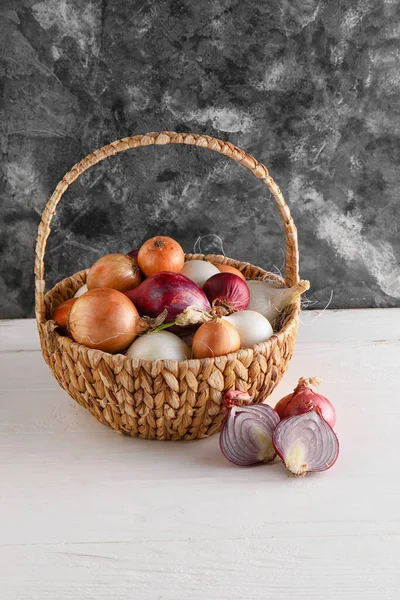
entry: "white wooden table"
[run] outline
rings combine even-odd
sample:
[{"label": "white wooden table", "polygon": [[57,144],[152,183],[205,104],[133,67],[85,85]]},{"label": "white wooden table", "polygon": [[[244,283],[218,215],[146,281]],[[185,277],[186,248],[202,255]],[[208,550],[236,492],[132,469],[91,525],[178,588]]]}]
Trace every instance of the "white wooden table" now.
[{"label": "white wooden table", "polygon": [[332,400],[337,410],[341,455],[332,470],[298,479],[287,478],[282,463],[252,468],[234,467],[219,452],[218,437],[194,442],[158,442],[120,436],[96,421],[91,415],[72,401],[58,386],[41,356],[34,321],[0,321],[0,600],[77,600],[84,599],[205,600],[290,599],[319,600],[394,600],[400,598],[400,309],[304,312],[295,353],[286,376],[271,400],[271,405],[293,388],[300,376],[322,376],[321,392]]}]

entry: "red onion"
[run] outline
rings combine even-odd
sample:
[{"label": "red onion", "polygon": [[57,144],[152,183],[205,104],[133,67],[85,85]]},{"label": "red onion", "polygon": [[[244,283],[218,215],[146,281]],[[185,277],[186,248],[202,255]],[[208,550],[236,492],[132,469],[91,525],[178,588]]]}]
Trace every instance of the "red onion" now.
[{"label": "red onion", "polygon": [[280,400],[275,407],[275,408],[281,419],[291,416],[299,415],[313,410],[317,411],[332,428],[336,425],[336,415],[334,407],[328,399],[310,389],[309,385],[317,386],[320,382],[320,378],[300,378],[297,386],[293,392]]},{"label": "red onion", "polygon": [[[146,315],[154,318],[158,316],[167,308],[167,314],[165,320],[166,323],[175,321],[176,317],[188,307],[191,306],[203,311],[208,311],[211,307],[204,292],[192,281],[183,275],[172,272],[161,272],[147,278],[136,288],[125,292],[125,293],[132,301],[141,315]],[[177,331],[182,331],[182,327],[174,326],[168,330],[172,332]]]},{"label": "red onion", "polygon": [[137,263],[137,258],[139,250],[140,249],[135,249],[127,253],[127,255],[134,259]]},{"label": "red onion", "polygon": [[273,433],[273,444],[276,451],[284,462],[287,469],[294,476],[301,476],[309,472],[317,472],[329,469],[336,461],[339,451],[339,444],[337,436],[327,422],[315,410],[282,420],[276,427]]},{"label": "red onion", "polygon": [[213,276],[207,280],[203,287],[205,293],[210,302],[214,306],[222,306],[226,308],[231,312],[244,310],[248,307],[250,300],[250,292],[246,282],[237,275],[230,273],[220,273]]},{"label": "red onion", "polygon": [[251,400],[247,393],[237,391],[227,392],[224,403],[228,411],[220,437],[220,448],[225,457],[236,465],[247,466],[262,462],[269,462],[273,460],[276,454],[273,446],[272,439],[273,430],[279,422],[279,417],[272,407],[266,404],[240,405]]}]

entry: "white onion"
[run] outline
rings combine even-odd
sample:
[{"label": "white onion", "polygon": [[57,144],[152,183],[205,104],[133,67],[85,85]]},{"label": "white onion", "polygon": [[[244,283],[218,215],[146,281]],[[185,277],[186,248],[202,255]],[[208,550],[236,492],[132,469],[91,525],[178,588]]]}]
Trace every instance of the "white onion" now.
[{"label": "white onion", "polygon": [[187,344],[175,334],[165,331],[161,331],[143,335],[135,340],[131,345],[126,352],[127,357],[148,360],[164,360],[168,359],[180,361],[191,358],[191,350]]},{"label": "white onion", "polygon": [[310,288],[310,282],[302,280],[290,288],[285,287],[281,288],[274,288],[271,284],[266,281],[254,280],[250,280],[246,282],[250,291],[250,303],[247,309],[261,313],[273,326],[277,318],[284,309],[292,303],[295,302],[300,295]]},{"label": "white onion", "polygon": [[235,327],[239,334],[242,348],[246,348],[267,340],[273,335],[273,330],[271,325],[267,319],[258,312],[251,310],[244,310],[242,311],[238,311],[228,316],[223,317],[223,319],[227,320]]},{"label": "white onion", "polygon": [[201,288],[207,280],[214,275],[221,273],[216,266],[209,262],[201,260],[194,260],[185,262],[181,273],[196,283]]},{"label": "white onion", "polygon": [[88,288],[86,284],[77,290],[77,291],[74,296],[74,298],[77,298],[81,296],[88,291]]}]

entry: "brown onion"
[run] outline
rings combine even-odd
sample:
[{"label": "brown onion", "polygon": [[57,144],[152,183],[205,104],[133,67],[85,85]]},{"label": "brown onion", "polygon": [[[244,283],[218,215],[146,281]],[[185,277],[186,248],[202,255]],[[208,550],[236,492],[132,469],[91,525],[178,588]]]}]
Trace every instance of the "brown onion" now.
[{"label": "brown onion", "polygon": [[115,353],[125,350],[133,341],[139,331],[138,325],[140,320],[138,312],[132,302],[122,293],[116,290],[108,288],[99,288],[87,292],[75,301],[70,312],[68,322],[68,329],[75,341],[91,348],[95,348],[106,352]]},{"label": "brown onion", "polygon": [[67,327],[68,317],[71,309],[73,305],[77,300],[77,298],[71,298],[58,306],[54,311],[52,315],[52,319],[57,323],[57,325],[64,329]]},{"label": "brown onion", "polygon": [[157,236],[148,240],[140,247],[137,258],[139,267],[146,276],[146,278],[163,271],[179,273],[183,267],[185,259],[184,251],[178,242],[169,237],[163,236]]},{"label": "brown onion", "polygon": [[89,270],[86,282],[89,290],[100,288],[111,288],[123,292],[135,288],[141,283],[142,277],[138,266],[135,260],[131,257],[125,254],[113,253],[105,256],[96,261]]},{"label": "brown onion", "polygon": [[194,336],[192,346],[194,357],[199,358],[216,357],[228,354],[239,350],[241,345],[240,337],[236,328],[227,321],[219,319],[214,322],[205,323],[199,327]]},{"label": "brown onion", "polygon": [[246,279],[242,272],[238,269],[230,265],[224,264],[219,264],[221,265],[216,265],[219,271],[225,273],[231,273],[236,275],[240,277],[241,279],[246,280]]}]

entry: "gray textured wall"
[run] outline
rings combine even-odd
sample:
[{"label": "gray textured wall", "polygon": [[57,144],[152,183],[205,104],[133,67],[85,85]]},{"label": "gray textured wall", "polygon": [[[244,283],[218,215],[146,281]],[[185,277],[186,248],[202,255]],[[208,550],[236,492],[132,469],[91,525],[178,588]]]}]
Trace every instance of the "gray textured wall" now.
[{"label": "gray textured wall", "polygon": [[[268,166],[290,204],[299,232],[302,276],[313,283],[308,297],[324,307],[333,289],[332,307],[400,306],[399,226],[400,154],[400,2],[391,1],[274,0],[270,1],[110,0],[0,0],[3,90],[1,143],[2,157],[0,247],[0,317],[32,316],[34,242],[41,211],[59,179],[79,159],[105,143],[127,135],[165,129],[206,133],[230,140],[250,152]],[[270,268],[282,267],[284,240],[277,210],[261,183],[242,167],[213,153],[181,147],[153,148],[122,154],[94,168],[69,189],[57,213],[47,255],[47,279],[50,284],[92,263],[100,255],[113,251],[127,251],[158,232],[175,236],[189,252],[198,236],[213,233],[221,235],[227,255]],[[213,250],[212,244],[203,243],[204,250]]]}]

